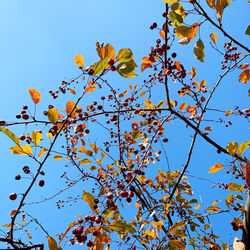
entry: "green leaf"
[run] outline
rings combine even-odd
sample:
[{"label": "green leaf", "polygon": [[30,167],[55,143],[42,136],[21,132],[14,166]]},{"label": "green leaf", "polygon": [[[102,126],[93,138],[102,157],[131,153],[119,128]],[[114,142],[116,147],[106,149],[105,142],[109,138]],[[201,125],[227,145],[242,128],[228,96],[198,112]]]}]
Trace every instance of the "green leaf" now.
[{"label": "green leaf", "polygon": [[135,233],[136,231],[133,226],[132,226],[127,222],[124,220],[119,220],[112,222],[109,226],[111,229],[117,231],[121,233]]},{"label": "green leaf", "polygon": [[121,63],[117,65],[117,69],[118,73],[122,76],[125,76],[135,71],[137,67],[137,65],[133,59],[129,60],[131,61]]},{"label": "green leaf", "polygon": [[103,69],[107,69],[109,66],[108,62],[109,58],[107,55],[106,57],[97,63],[94,69],[94,73],[96,74],[100,74],[105,70]]},{"label": "green leaf", "polygon": [[52,108],[48,110],[48,118],[51,123],[56,124],[58,119],[58,113],[57,109],[53,108]]},{"label": "green leaf", "polygon": [[53,158],[53,160],[61,160],[63,157],[60,155],[55,155]]},{"label": "green leaf", "polygon": [[118,53],[116,57],[116,60],[114,61],[119,62],[126,62],[130,61],[133,57],[133,54],[131,50],[127,48],[122,48],[124,49],[121,49]]},{"label": "green leaf", "polygon": [[103,219],[107,219],[113,212],[114,214],[114,210],[110,208],[107,208],[103,214],[102,215]]},{"label": "green leaf", "polygon": [[245,34],[250,36],[250,26],[249,24],[246,30]]},{"label": "green leaf", "polygon": [[141,133],[140,130],[137,130],[133,132],[132,135],[132,139],[135,140],[139,139],[141,137]]},{"label": "green leaf", "polygon": [[204,62],[205,55],[204,52],[204,45],[201,39],[199,39],[196,43],[194,49],[194,53],[196,57],[199,61]]},{"label": "green leaf", "polygon": [[243,192],[244,188],[244,185],[239,185],[236,183],[233,182],[229,184],[227,189],[230,191],[232,191]]},{"label": "green leaf", "polygon": [[[136,73],[132,72],[127,74],[121,74],[121,73],[119,74],[125,78],[132,78],[138,76]],[[119,73],[119,72],[118,71],[118,73]]]},{"label": "green leaf", "polygon": [[95,209],[93,207],[95,204],[94,199],[95,201],[95,198],[92,194],[87,191],[83,191],[82,197],[85,202],[89,205],[93,212],[98,213],[99,213],[99,209],[97,209],[99,208]]},{"label": "green leaf", "polygon": [[247,141],[243,143],[240,144],[238,149],[238,153],[241,154],[242,153],[248,148],[250,144],[250,140],[248,141]]},{"label": "green leaf", "polygon": [[33,141],[35,146],[37,146],[39,143],[42,137],[42,133],[39,132],[41,131],[32,131],[31,134],[32,141]]},{"label": "green leaf", "polygon": [[0,131],[1,131],[5,134],[11,139],[18,145],[20,145],[20,142],[18,137],[12,132],[8,129],[3,127],[0,127]]},{"label": "green leaf", "polygon": [[176,13],[175,11],[170,11],[169,16],[170,21],[171,19],[171,25],[177,27],[183,24],[183,19],[181,15]]}]

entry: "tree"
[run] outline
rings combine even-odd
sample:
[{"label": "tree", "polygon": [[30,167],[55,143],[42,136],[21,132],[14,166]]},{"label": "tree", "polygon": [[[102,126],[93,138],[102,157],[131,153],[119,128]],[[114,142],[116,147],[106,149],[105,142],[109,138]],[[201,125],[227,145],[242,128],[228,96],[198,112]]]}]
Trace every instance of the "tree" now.
[{"label": "tree", "polygon": [[[233,37],[230,31],[224,29],[223,18],[227,10],[238,4],[229,0],[208,1],[204,3],[194,0],[185,1],[165,0],[165,8],[162,14],[162,23],[153,23],[149,29],[159,32],[159,36],[150,51],[142,58],[141,71],[146,79],[135,84],[131,83],[130,79],[136,77],[137,63],[130,48],[121,48],[116,51],[112,45],[95,43],[99,60],[86,67],[82,54],[77,54],[74,60],[81,73],[69,81],[63,81],[57,90],[49,90],[52,100],[45,111],[37,111],[41,97],[38,90],[29,87],[28,91],[35,107],[24,105],[14,122],[0,121],[0,130],[14,142],[10,152],[33,161],[32,167],[28,164],[23,166],[22,173],[15,176],[16,181],[23,181],[26,175],[30,177],[30,181],[25,183],[25,191],[21,194],[17,191],[9,194],[10,199],[17,202],[16,209],[10,211],[11,220],[2,227],[6,229],[0,241],[15,249],[44,249],[44,237],[41,235],[41,243],[32,243],[32,235],[35,227],[39,227],[47,237],[49,249],[60,249],[66,242],[74,246],[79,243],[90,249],[116,249],[120,247],[126,249],[228,249],[232,246],[236,249],[249,249],[250,241],[249,208],[250,164],[246,155],[250,142],[243,133],[244,141],[239,141],[238,135],[239,125],[244,133],[249,123],[250,109],[245,106],[248,96],[245,86],[249,79],[249,64],[245,61],[249,54],[249,48],[241,42],[241,37]],[[36,206],[57,198],[58,209],[63,209],[65,203],[70,203],[78,200],[86,202],[88,209],[75,220],[73,211],[69,216],[73,219],[69,225],[65,225],[64,232],[50,235],[37,218],[28,213],[26,209],[28,205]],[[65,166],[65,173],[59,177],[66,183],[64,188],[41,200],[27,201],[30,194],[37,186],[46,187],[46,166],[51,159]],[[215,199],[208,206],[205,193],[201,200],[197,195],[199,188],[191,179],[199,179],[204,187],[211,177],[194,171],[193,157],[197,157],[202,166],[208,159],[204,159],[202,150],[204,144],[209,146],[208,157],[213,163],[207,171],[218,179],[210,193],[215,197],[217,192],[224,195],[219,199]],[[235,235],[239,231],[243,233],[241,241],[236,236],[233,242],[216,228],[222,223],[225,228],[230,222]],[[215,68],[209,70],[214,80],[199,68],[207,67],[205,55],[216,52]],[[222,93],[232,92],[235,97],[226,111],[221,103],[222,96],[215,94],[222,88]],[[112,83],[113,74],[118,74],[122,78],[128,78],[128,84],[123,87]],[[197,65],[185,65],[185,56],[191,49],[197,59]],[[77,188],[78,193],[64,201],[59,196],[76,187],[80,182],[85,185]],[[224,146],[220,134],[227,136],[228,132],[235,133],[237,141],[228,141]],[[61,103],[55,105],[52,99],[62,98],[67,99],[65,108]],[[224,85],[225,79],[232,81],[237,74],[238,83]],[[24,126],[25,132],[18,135],[13,130]],[[243,97],[232,89],[242,87],[244,91]],[[167,153],[170,147],[175,147],[178,152],[174,155]],[[204,27],[209,27],[210,38],[205,34]],[[200,75],[196,68],[200,69],[209,79]],[[97,130],[102,132],[102,138],[96,136]],[[242,36],[250,35],[249,27]],[[195,40],[194,49],[190,46]],[[217,68],[221,60],[221,69]],[[178,140],[183,145],[176,145]],[[177,139],[180,134],[181,140]]]}]

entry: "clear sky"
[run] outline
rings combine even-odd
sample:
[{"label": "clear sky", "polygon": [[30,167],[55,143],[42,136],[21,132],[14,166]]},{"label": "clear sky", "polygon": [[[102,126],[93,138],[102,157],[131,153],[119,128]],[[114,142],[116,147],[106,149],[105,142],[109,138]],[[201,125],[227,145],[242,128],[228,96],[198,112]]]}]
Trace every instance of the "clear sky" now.
[{"label": "clear sky", "polygon": [[[139,66],[141,58],[147,55],[158,36],[158,31],[149,31],[149,27],[154,21],[162,23],[161,14],[164,8],[163,0],[129,0],[125,1],[115,0],[95,0],[91,1],[81,0],[23,0],[0,1],[0,77],[1,81],[0,102],[0,118],[13,122],[25,103],[32,107],[32,102],[29,97],[27,88],[35,88],[43,95],[37,111],[45,110],[52,101],[48,93],[48,89],[56,89],[62,80],[68,80],[80,73],[74,62],[74,57],[79,53],[83,55],[86,66],[98,60],[95,48],[96,41],[112,44],[117,52],[121,48],[131,48],[134,53],[135,60]],[[6,136],[0,135],[0,148],[1,156],[0,171],[1,199],[0,214],[0,226],[10,222],[9,212],[16,208],[17,202],[10,201],[8,197],[11,192],[23,192],[29,181],[18,182],[13,179],[15,175],[21,173],[22,167],[27,164],[32,164],[27,158],[20,156],[13,156],[7,149],[14,145]],[[219,55],[210,48],[208,35],[217,31],[206,22],[200,34],[205,44],[205,65],[197,61],[193,54],[193,47],[196,40],[192,41],[189,46],[177,45],[173,48],[177,53],[178,58],[189,70],[193,64],[198,72],[197,81],[206,80],[212,87],[221,73],[220,68],[220,60],[216,60]],[[29,208],[29,212],[35,217],[39,217],[43,226],[48,229],[49,233],[53,236],[64,231],[69,223],[75,220],[74,215],[83,214],[87,208],[83,201],[79,201],[76,205],[71,207],[67,206],[64,210],[57,210],[54,200]],[[247,108],[249,104],[247,97],[248,86],[238,82],[239,71],[224,79],[223,86],[228,84],[228,89],[219,88],[214,102],[211,103],[211,107],[218,107],[222,110],[233,109],[235,105],[239,105],[243,108]],[[224,172],[215,176],[208,175],[208,168],[218,162],[228,164],[230,158],[220,158],[214,153],[214,149],[199,137],[191,164],[190,174],[214,180],[219,176],[223,182],[225,178]],[[249,38],[244,34],[248,24],[248,4],[246,0],[234,1],[225,11],[224,28],[243,43],[249,46]],[[187,150],[187,146],[191,140],[191,130],[186,130],[182,123],[176,122],[175,126],[170,127],[167,133],[171,143],[167,151],[170,156],[170,164],[176,168],[181,168],[185,162]],[[242,119],[241,123],[235,121],[235,125],[224,132],[224,127],[213,123],[214,129],[210,136],[223,146],[232,141],[242,142],[250,139],[247,123]],[[37,200],[52,195],[62,187],[62,182],[55,187],[54,176],[57,180],[59,175],[65,171],[63,164],[49,160],[46,169],[46,184],[43,189],[36,187],[29,197],[29,201]],[[201,197],[206,206],[219,199],[224,203],[224,198],[230,193],[219,190],[212,191],[210,182],[202,182],[197,179],[190,179],[191,185],[199,189],[195,194],[197,198]],[[231,229],[229,222],[231,217],[224,218],[222,214],[216,218],[222,220],[215,230],[226,241],[234,236],[226,232]],[[146,78],[147,73],[137,79],[125,80],[118,77],[111,79],[113,86],[119,86],[127,88],[129,84],[139,82]],[[39,231],[34,234],[34,242],[44,241],[47,236]],[[73,195],[80,190],[85,188],[83,182],[68,192],[65,196]],[[60,107],[63,102],[62,109],[66,100],[60,98],[52,103]],[[225,41],[222,34],[218,32],[218,47]],[[153,98],[160,100],[162,93],[160,88]],[[24,133],[25,127],[14,129],[17,134]],[[194,19],[186,19],[189,24],[195,23]],[[214,17],[213,13],[209,10],[210,15]],[[173,99],[178,97],[173,93]],[[179,129],[185,131],[180,134]],[[97,131],[96,137],[100,136]]]}]

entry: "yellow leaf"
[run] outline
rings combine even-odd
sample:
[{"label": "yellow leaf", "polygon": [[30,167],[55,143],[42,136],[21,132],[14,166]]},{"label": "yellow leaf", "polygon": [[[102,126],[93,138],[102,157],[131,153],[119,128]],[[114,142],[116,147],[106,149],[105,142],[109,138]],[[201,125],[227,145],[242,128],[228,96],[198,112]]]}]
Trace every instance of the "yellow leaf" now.
[{"label": "yellow leaf", "polygon": [[140,93],[140,97],[144,96],[146,93],[146,91],[144,91]]},{"label": "yellow leaf", "polygon": [[32,150],[31,146],[27,145],[23,145],[25,146],[15,146],[10,148],[11,153],[15,154],[24,155],[30,155],[32,154]]},{"label": "yellow leaf", "polygon": [[186,249],[186,245],[183,241],[179,240],[170,240],[169,244],[170,243],[171,245],[171,242],[174,246],[178,248],[178,250],[185,250]]},{"label": "yellow leaf", "polygon": [[232,191],[243,192],[244,188],[244,185],[239,185],[236,183],[233,182],[229,184],[227,189],[230,191]]},{"label": "yellow leaf", "polygon": [[91,160],[87,159],[84,159],[80,161],[80,164],[84,165],[88,165],[87,164],[91,163]]},{"label": "yellow leaf", "polygon": [[101,154],[102,159],[106,158],[106,154],[102,153]]},{"label": "yellow leaf", "polygon": [[30,94],[32,101],[36,104],[40,102],[41,97],[40,93],[36,90],[32,88],[27,88]]},{"label": "yellow leaf", "polygon": [[238,153],[240,154],[244,152],[249,146],[250,145],[250,141],[246,141],[246,142],[240,144],[238,149]]},{"label": "yellow leaf", "polygon": [[199,24],[197,23],[195,23],[190,26],[191,27],[185,26],[181,26],[177,27],[174,31],[176,36],[181,39],[187,39],[187,43],[183,43],[186,44],[192,40],[196,35],[198,30]]},{"label": "yellow leaf", "polygon": [[124,48],[122,49],[118,52],[118,53],[116,57],[116,60],[114,61],[119,62],[126,62],[130,61],[133,57],[133,55],[132,51],[128,48]]},{"label": "yellow leaf", "polygon": [[57,109],[53,108],[52,108],[48,110],[48,118],[51,123],[56,124],[58,119],[58,113]]},{"label": "yellow leaf", "polygon": [[38,156],[39,157],[41,157],[44,153],[48,151],[48,149],[44,148],[43,148],[39,151]]},{"label": "yellow leaf", "polygon": [[92,92],[96,90],[96,86],[95,88],[96,83],[93,83],[91,80],[88,84],[87,88],[85,89],[85,93]]},{"label": "yellow leaf", "polygon": [[79,152],[83,153],[88,156],[93,156],[93,152],[89,150],[88,150],[84,147],[80,147],[79,150]]},{"label": "yellow leaf", "polygon": [[193,208],[197,209],[195,210],[198,210],[200,208],[200,204],[199,204]]},{"label": "yellow leaf", "polygon": [[63,158],[61,155],[55,155],[53,158],[53,160],[59,160]]},{"label": "yellow leaf", "polygon": [[99,213],[99,209],[97,209],[99,208],[95,209],[93,207],[95,204],[94,199],[95,201],[95,198],[92,194],[87,191],[83,191],[82,197],[85,202],[89,205],[93,212],[97,213],[97,214]]},{"label": "yellow leaf", "polygon": [[60,243],[64,238],[70,229],[79,223],[80,222],[77,221],[70,223],[68,227],[62,236],[59,241],[59,245]]},{"label": "yellow leaf", "polygon": [[19,138],[12,132],[8,129],[4,127],[0,127],[0,131],[1,131],[5,134],[11,139],[18,145],[20,145]]},{"label": "yellow leaf", "polygon": [[46,136],[51,140],[52,140],[52,136],[53,136],[51,133],[47,133]]},{"label": "yellow leaf", "polygon": [[216,33],[212,33],[211,32],[210,37],[214,44],[216,44],[217,40],[217,33],[215,32]]},{"label": "yellow leaf", "polygon": [[69,90],[74,96],[76,93],[77,92],[73,89],[69,88]]},{"label": "yellow leaf", "polygon": [[216,8],[218,18],[221,19],[222,17],[223,12],[226,7],[231,3],[231,0],[218,0],[216,1],[215,10]]},{"label": "yellow leaf", "polygon": [[76,114],[76,113],[75,109],[72,113],[71,112],[73,109],[75,105],[76,104],[72,101],[68,101],[66,104],[66,110],[65,110],[68,115],[70,114],[70,112],[72,117]]},{"label": "yellow leaf", "polygon": [[121,233],[135,233],[136,231],[129,223],[124,220],[119,220],[112,222],[109,226],[111,229],[117,231]]},{"label": "yellow leaf", "polygon": [[105,47],[105,56],[104,57],[108,56],[109,58],[114,59],[115,59],[115,51],[112,45],[108,43],[107,43]]},{"label": "yellow leaf", "polygon": [[39,143],[42,137],[42,133],[39,131],[32,131],[31,134],[32,141],[33,141],[35,146],[37,146]]},{"label": "yellow leaf", "polygon": [[156,222],[152,222],[152,223],[156,229],[160,232],[161,232],[163,223],[163,221],[160,221]]},{"label": "yellow leaf", "polygon": [[97,154],[99,149],[95,144],[90,144],[89,146],[91,147],[93,151]]},{"label": "yellow leaf", "polygon": [[246,69],[250,66],[249,65],[248,63],[244,63],[238,67],[241,69]]},{"label": "yellow leaf", "polygon": [[211,206],[207,208],[206,211],[211,212],[216,212],[221,210],[219,207]]},{"label": "yellow leaf", "polygon": [[58,248],[57,245],[57,243],[54,238],[53,238],[49,236],[47,238],[48,242],[49,250],[60,250],[63,248]]},{"label": "yellow leaf", "polygon": [[234,156],[238,148],[238,143],[234,142],[230,143],[228,143],[227,148],[226,148],[228,153],[233,156]]},{"label": "yellow leaf", "polygon": [[250,70],[248,69],[244,70],[239,76],[239,82],[242,82],[246,84],[247,83],[248,83],[250,76]]},{"label": "yellow leaf", "polygon": [[92,171],[98,168],[96,167],[98,166],[94,166],[94,165],[90,167],[89,170]]},{"label": "yellow leaf", "polygon": [[213,202],[212,205],[213,206],[214,206],[220,202],[222,200],[217,200]]},{"label": "yellow leaf", "polygon": [[84,67],[84,60],[82,55],[78,54],[74,59],[75,64],[80,67]]},{"label": "yellow leaf", "polygon": [[209,169],[209,173],[214,173],[222,169],[223,167],[224,169],[224,165],[218,163],[214,165]]},{"label": "yellow leaf", "polygon": [[102,159],[97,159],[96,162],[98,164],[102,164]]},{"label": "yellow leaf", "polygon": [[180,109],[181,111],[185,109],[187,105],[187,103],[183,103],[180,105]]}]

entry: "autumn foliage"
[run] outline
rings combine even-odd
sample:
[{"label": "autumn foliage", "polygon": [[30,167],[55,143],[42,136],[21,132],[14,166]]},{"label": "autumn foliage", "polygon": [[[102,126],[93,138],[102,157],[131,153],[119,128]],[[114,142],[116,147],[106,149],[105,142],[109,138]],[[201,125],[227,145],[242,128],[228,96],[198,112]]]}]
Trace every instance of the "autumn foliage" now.
[{"label": "autumn foliage", "polygon": [[[10,193],[9,198],[14,201],[17,209],[10,211],[11,218],[9,222],[3,225],[5,236],[0,239],[15,249],[29,247],[42,249],[47,243],[50,250],[62,249],[64,245],[72,245],[81,244],[84,249],[157,249],[228,249],[232,244],[235,249],[248,249],[250,226],[247,216],[250,208],[246,203],[250,186],[250,164],[248,159],[250,140],[230,142],[223,146],[216,137],[217,122],[223,131],[232,126],[231,117],[235,120],[242,119],[249,125],[250,108],[246,107],[249,103],[249,92],[245,94],[247,104],[243,107],[239,107],[235,100],[229,110],[222,110],[219,105],[212,109],[209,104],[214,100],[218,87],[227,89],[222,84],[226,77],[233,73],[237,74],[238,84],[246,85],[249,80],[249,48],[223,28],[223,17],[230,6],[231,0],[182,1],[174,0],[163,0],[162,23],[153,23],[149,28],[158,34],[156,42],[139,63],[135,61],[133,52],[128,48],[115,49],[110,43],[96,43],[98,61],[85,66],[84,55],[79,54],[73,59],[79,70],[79,75],[68,81],[63,81],[59,87],[48,92],[52,98],[47,109],[39,113],[28,105],[24,106],[13,122],[0,121],[0,131],[13,141],[10,153],[33,159],[35,167],[23,166],[23,173],[15,176],[16,181],[22,181],[23,176],[32,176],[24,194]],[[80,186],[77,195],[89,208],[80,215],[71,214],[72,222],[61,231],[49,235],[39,222],[39,218],[31,218],[33,227],[42,227],[41,243],[32,243],[32,229],[22,235],[25,223],[21,221],[27,215],[25,209],[27,196],[36,184],[42,187],[46,184],[46,165],[49,157],[65,166],[65,172],[60,178],[66,180],[65,189],[55,192],[55,196],[45,198],[41,203],[54,198],[58,209],[64,209],[60,199],[60,195],[79,183],[84,181],[84,191]],[[196,195],[196,191],[189,182],[192,175],[199,176],[199,173],[193,173],[191,159],[195,153],[199,154],[196,140],[213,147],[215,157],[221,156],[221,160],[211,165],[207,172],[213,176],[222,171],[231,178],[213,183],[212,188],[225,190],[225,196],[213,201],[209,206],[203,204]],[[215,50],[221,63],[221,72],[216,81],[212,82],[202,78],[196,66],[186,67],[177,52],[172,49],[175,43],[185,46],[185,50],[192,50],[199,66],[206,67],[206,50]],[[183,157],[181,166],[169,164],[167,148],[176,143],[169,140],[168,131],[176,126],[177,122],[181,123],[190,142]],[[220,234],[209,218],[229,213],[232,219],[223,223],[232,225],[232,235],[237,236],[231,241],[225,242],[220,239]],[[37,107],[42,97],[37,89],[28,88],[28,92],[35,107]],[[114,73],[127,80],[127,85],[118,87],[110,81]],[[210,23],[211,31],[208,37],[202,35],[204,22]],[[62,97],[67,100],[66,106],[55,106],[53,100]],[[18,135],[14,134],[15,126],[28,128],[24,134]],[[161,99],[154,95],[156,89],[160,89],[165,98]],[[145,80],[131,82],[131,78],[135,79],[141,72]],[[104,135],[97,140],[95,132],[97,128]],[[71,171],[78,171],[70,182]],[[236,231],[242,232],[244,237],[240,240]],[[198,177],[206,182],[209,177]],[[245,37],[250,35],[247,26]],[[39,202],[32,205],[39,206]]]}]

